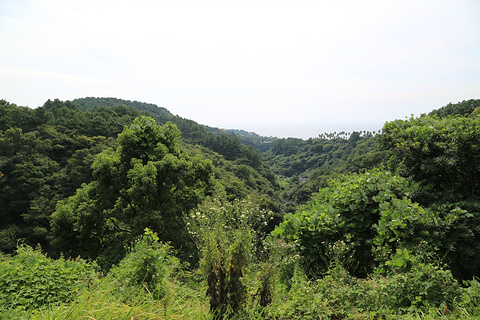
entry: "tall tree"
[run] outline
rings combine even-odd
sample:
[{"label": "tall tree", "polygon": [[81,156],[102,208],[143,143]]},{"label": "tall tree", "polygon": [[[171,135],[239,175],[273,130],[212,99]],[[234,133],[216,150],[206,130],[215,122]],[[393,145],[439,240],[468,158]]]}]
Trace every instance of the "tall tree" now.
[{"label": "tall tree", "polygon": [[425,116],[403,120],[397,120],[385,123],[380,140],[383,147],[392,151],[394,155],[390,164],[392,168],[397,168],[399,173],[405,176],[411,177],[426,187],[430,187],[429,194],[437,196],[433,201],[446,201],[450,202],[469,199],[480,196],[480,118],[458,117],[448,116],[443,118]]},{"label": "tall tree", "polygon": [[99,154],[92,165],[94,181],[83,185],[74,196],[59,204],[52,217],[53,243],[66,254],[73,256],[78,255],[91,258],[101,257],[100,262],[107,266],[117,261],[124,255],[124,249],[132,240],[141,235],[146,227],[157,233],[161,241],[169,241],[187,258],[192,246],[183,223],[183,215],[202,201],[204,197],[212,191],[214,183],[213,176],[213,166],[211,162],[198,156],[191,156],[180,151],[179,142],[180,133],[174,124],[168,123],[163,126],[157,125],[153,119],[148,117],[139,117],[117,137],[118,147],[114,151],[111,147]]},{"label": "tall tree", "polygon": [[[444,111],[453,110],[452,114],[462,114],[457,116],[447,115],[441,118],[435,115],[386,122],[380,137],[382,145],[393,153],[390,163],[391,169],[395,168],[401,175],[414,179],[423,186],[423,191],[415,197],[422,205],[427,205],[439,211],[444,216],[448,217],[456,210],[454,222],[446,228],[440,244],[445,254],[444,258],[457,278],[469,279],[480,276],[480,263],[477,258],[480,253],[480,207],[478,200],[480,193],[480,117],[465,117],[463,112],[458,111],[458,106],[463,111],[466,104],[446,106]],[[468,115],[475,105],[470,104],[476,101],[469,101]],[[459,214],[458,208],[462,209]]]}]

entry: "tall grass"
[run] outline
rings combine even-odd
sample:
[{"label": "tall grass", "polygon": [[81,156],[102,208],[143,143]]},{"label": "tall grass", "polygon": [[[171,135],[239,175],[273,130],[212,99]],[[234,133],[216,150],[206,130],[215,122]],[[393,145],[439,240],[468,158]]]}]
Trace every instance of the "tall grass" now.
[{"label": "tall grass", "polygon": [[136,295],[135,299],[127,303],[122,295],[116,293],[118,283],[108,277],[102,280],[100,284],[82,292],[69,304],[53,304],[42,308],[31,310],[14,309],[10,310],[0,310],[0,319],[23,319],[34,320],[38,319],[51,320],[78,319],[112,320],[151,319],[209,319],[208,310],[208,303],[205,298],[201,296],[199,292],[182,285],[168,284],[168,295],[161,300],[154,299],[153,294],[140,288],[135,292],[131,292],[131,296]]},{"label": "tall grass", "polygon": [[[428,319],[435,320],[458,319],[480,319],[480,283],[475,280],[463,283],[461,287],[449,273],[428,264],[419,264],[405,274],[374,274],[368,278],[362,279],[351,276],[341,262],[332,265],[325,276],[314,280],[308,279],[298,260],[284,259],[271,255],[277,263],[269,261],[273,265],[251,263],[242,281],[246,291],[246,296],[241,310],[223,309],[222,314],[211,315],[209,299],[206,295],[208,283],[202,279],[200,270],[189,272],[175,267],[175,261],[168,258],[166,246],[156,244],[154,237],[148,232],[119,266],[107,275],[96,274],[95,265],[77,259],[73,261],[51,260],[37,251],[23,248],[16,257],[0,257],[0,305],[0,319],[50,320],[79,319],[103,320],[116,319],[134,320],[149,319],[278,319],[367,320],[394,319],[405,320]],[[140,274],[138,270],[150,270],[145,274],[154,276],[163,275],[163,279],[150,284],[131,280]],[[267,278],[270,282],[268,299],[261,300],[263,283]],[[48,287],[44,280],[52,279],[61,272],[65,284],[52,283]],[[65,283],[73,280],[82,282],[72,286]],[[20,301],[29,301],[30,297],[36,297],[35,304]],[[39,296],[51,296],[50,300],[40,299]],[[19,300],[9,299],[12,292]],[[88,276],[79,278],[79,270]],[[169,270],[149,272],[164,267]],[[155,268],[150,264],[158,264]]]},{"label": "tall grass", "polygon": [[[289,289],[277,282],[272,303],[265,308],[260,308],[253,298],[249,299],[246,309],[238,314],[228,317],[235,319],[355,319],[369,320],[392,319],[407,320],[428,319],[432,320],[463,319],[469,320],[478,319],[478,305],[468,305],[456,304],[446,307],[432,307],[405,314],[397,310],[381,307],[381,302],[368,300],[376,295],[372,287],[380,285],[370,278],[369,285],[362,281],[350,284],[335,277],[326,278],[319,281],[310,281],[298,274]],[[137,288],[134,299],[126,302],[125,297],[117,292],[118,284],[114,279],[106,277],[96,285],[82,291],[69,303],[54,304],[32,310],[12,309],[0,309],[0,319],[50,320],[79,319],[105,320],[178,319],[200,319],[211,320],[208,301],[205,295],[206,286],[202,283],[187,285],[183,283],[169,283],[165,297],[161,300],[156,300],[151,292]],[[373,304],[369,307],[364,303],[369,301]]]}]

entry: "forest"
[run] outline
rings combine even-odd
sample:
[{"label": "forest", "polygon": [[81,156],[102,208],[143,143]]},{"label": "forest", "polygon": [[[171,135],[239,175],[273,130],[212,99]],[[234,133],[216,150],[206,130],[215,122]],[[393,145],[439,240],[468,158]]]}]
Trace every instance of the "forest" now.
[{"label": "forest", "polygon": [[49,100],[35,110],[0,99],[0,319],[440,319],[480,319],[480,183],[480,98],[451,103],[425,114],[385,122],[381,131],[325,132],[311,139],[264,137],[250,131],[213,128],[176,115],[154,104],[111,98],[84,97],[70,101]]}]

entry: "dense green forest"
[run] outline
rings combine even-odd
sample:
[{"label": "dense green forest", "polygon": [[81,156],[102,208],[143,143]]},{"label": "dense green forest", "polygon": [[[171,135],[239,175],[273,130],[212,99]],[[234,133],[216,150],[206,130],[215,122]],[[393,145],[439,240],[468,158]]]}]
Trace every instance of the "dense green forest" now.
[{"label": "dense green forest", "polygon": [[221,132],[172,115],[166,110],[149,104],[112,99],[100,99],[86,98],[73,101],[48,101],[41,107],[34,109],[19,107],[5,101],[1,102],[0,170],[2,175],[0,200],[2,204],[1,219],[0,247],[2,251],[11,253],[16,247],[18,239],[23,239],[27,244],[34,245],[39,242],[44,249],[50,250],[51,233],[50,228],[50,217],[56,207],[58,201],[74,195],[76,190],[84,183],[92,181],[94,171],[92,167],[96,155],[109,148],[118,148],[117,135],[137,117],[149,115],[162,124],[175,119],[176,128],[181,128],[182,134],[176,133],[178,139],[183,139],[184,143],[178,145],[183,154],[207,159],[214,165],[215,177],[225,188],[230,198],[242,198],[251,193],[257,193],[262,200],[263,205],[280,213],[280,200],[275,192],[279,187],[274,174],[262,160],[260,152],[253,147],[242,144],[238,138],[225,135]]},{"label": "dense green forest", "polygon": [[480,252],[480,99],[451,103],[428,114],[386,122],[380,132],[322,133],[310,139],[263,137],[247,131],[212,128],[175,115],[153,104],[110,98],[83,98],[70,101],[50,100],[34,110],[0,99],[0,275],[0,318],[54,319],[90,317],[96,319],[126,318],[142,319],[185,318],[354,319],[479,318],[480,314],[480,263],[477,258]]}]

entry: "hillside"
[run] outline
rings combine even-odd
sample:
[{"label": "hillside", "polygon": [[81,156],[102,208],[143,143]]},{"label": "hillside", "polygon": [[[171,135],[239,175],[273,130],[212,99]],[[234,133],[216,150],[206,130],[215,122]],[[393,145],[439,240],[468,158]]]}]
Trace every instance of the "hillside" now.
[{"label": "hillside", "polygon": [[281,213],[281,204],[277,193],[278,185],[275,175],[263,161],[258,150],[250,146],[243,145],[238,138],[225,135],[221,131],[199,125],[193,121],[174,116],[165,109],[150,104],[106,98],[102,99],[86,98],[73,101],[48,100],[43,106],[36,109],[20,107],[2,100],[0,104],[0,171],[3,176],[0,182],[1,189],[0,202],[3,206],[0,216],[0,250],[11,253],[20,238],[32,245],[39,243],[46,249],[50,248],[50,228],[49,217],[54,210],[58,201],[73,195],[81,185],[92,180],[92,165],[96,154],[107,148],[116,148],[116,136],[137,117],[141,115],[151,116],[161,123],[174,122],[181,131],[183,141],[182,148],[186,154],[202,154],[204,158],[208,159],[215,165],[215,176],[222,184],[231,198],[242,198],[255,191],[263,200],[264,206]]},{"label": "hillside", "polygon": [[478,318],[480,314],[480,261],[480,201],[480,133],[479,100],[470,100],[448,105],[423,116],[385,122],[382,132],[325,133],[309,140],[266,138],[244,130],[223,131],[172,115],[168,110],[146,103],[109,98],[85,98],[72,101],[49,100],[41,107],[32,110],[0,99],[0,275],[0,318],[44,319],[93,317],[100,319],[135,317],[139,319],[192,318],[222,319],[225,315],[234,319],[256,318],[289,319],[413,319]]},{"label": "hillside", "polygon": [[[147,103],[111,98],[82,98],[71,101],[49,100],[42,107],[35,109],[20,107],[2,100],[1,107],[0,128],[2,136],[1,172],[4,176],[0,182],[3,189],[0,199],[3,203],[0,244],[1,249],[11,253],[18,239],[24,239],[31,244],[40,243],[48,249],[50,235],[49,216],[55,208],[56,202],[74,194],[75,190],[92,179],[92,165],[95,155],[106,148],[116,146],[115,137],[139,115],[150,115],[160,123],[173,122],[180,130],[184,148],[187,152],[198,153],[211,160],[215,167],[215,176],[221,181],[231,198],[244,197],[253,191],[261,195],[264,200],[264,205],[281,215],[286,212],[294,212],[297,206],[309,200],[311,195],[327,185],[329,179],[337,175],[350,172],[360,173],[383,163],[391,156],[389,152],[379,147],[377,134],[368,132],[321,134],[318,138],[305,140],[292,138],[284,139],[260,136],[254,133],[241,130],[222,130],[205,126],[172,114],[166,109]],[[472,99],[443,107],[430,114],[461,115],[474,113],[480,101]],[[16,190],[23,190],[21,196]]]},{"label": "hillside", "polygon": [[[86,110],[101,107],[105,108],[123,106],[147,113],[161,123],[172,122],[181,130],[183,140],[189,144],[200,145],[220,154],[227,160],[235,161],[244,158],[249,159],[249,164],[258,169],[254,164],[260,158],[264,159],[262,168],[258,172],[275,184],[281,183],[282,187],[280,195],[285,210],[290,211],[297,205],[306,202],[312,193],[325,186],[328,180],[335,174],[346,172],[356,172],[374,167],[386,157],[377,148],[375,141],[375,133],[370,132],[336,133],[327,133],[319,134],[319,138],[305,140],[292,138],[284,139],[261,136],[255,133],[242,130],[212,128],[172,114],[166,109],[153,104],[112,98],[82,98],[71,101]],[[279,181],[273,179],[272,172],[278,177]],[[251,147],[261,151],[261,155]]]},{"label": "hillside", "polygon": [[177,125],[182,133],[182,138],[187,142],[193,144],[205,144],[206,137],[212,133],[216,135],[225,135],[233,138],[237,138],[244,144],[248,146],[253,146],[262,152],[268,150],[268,142],[274,139],[260,136],[254,133],[248,132],[241,130],[224,130],[200,124],[192,120],[186,119],[173,114],[166,109],[153,104],[135,101],[126,100],[114,98],[80,98],[71,101],[85,109],[91,109],[97,107],[110,107],[123,106],[130,107],[140,112],[145,112],[149,114],[161,123],[165,123],[169,121]]}]

